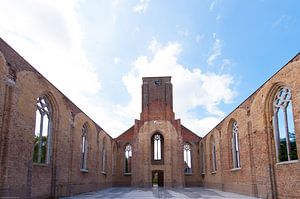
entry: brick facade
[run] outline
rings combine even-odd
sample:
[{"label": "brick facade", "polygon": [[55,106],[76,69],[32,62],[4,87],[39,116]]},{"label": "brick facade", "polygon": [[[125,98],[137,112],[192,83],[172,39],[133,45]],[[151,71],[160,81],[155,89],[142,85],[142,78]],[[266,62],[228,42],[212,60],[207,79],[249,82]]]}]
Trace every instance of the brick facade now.
[{"label": "brick facade", "polygon": [[[101,158],[103,139],[107,139],[106,146],[107,154],[111,154],[111,147],[113,139],[78,108],[65,96],[48,81],[2,40],[0,38],[0,117],[1,131],[0,144],[1,142],[0,154],[1,159],[0,166],[0,196],[5,196],[25,198],[47,198],[57,196],[65,196],[112,186],[111,163],[111,156],[107,155],[107,170],[106,174],[101,173],[99,166],[102,160]],[[36,108],[36,99],[40,96],[46,96],[50,103],[52,108],[51,143],[51,155],[49,164],[32,163]],[[80,171],[81,130],[84,123],[88,123],[88,163],[87,161],[88,172],[84,172]],[[14,80],[10,74],[17,74]]]},{"label": "brick facade", "polygon": [[[142,93],[142,111],[139,120],[135,120],[133,126],[118,137],[114,139],[75,105],[8,45],[0,38],[0,197],[46,198],[71,195],[113,186],[127,186],[148,187],[152,186],[153,174],[158,171],[163,173],[163,186],[168,187],[203,186],[265,198],[300,198],[300,134],[300,54],[296,56],[232,112],[205,136],[201,138],[181,124],[180,119],[176,119],[173,110],[173,99],[171,77],[151,77],[143,78]],[[275,94],[283,86],[287,86],[291,91],[298,160],[280,162],[276,161],[276,151],[274,137],[272,106]],[[52,108],[51,123],[51,143],[49,163],[45,164],[33,163],[33,153],[36,112],[36,99],[41,96],[46,96]],[[232,153],[232,125],[235,121],[238,125],[239,156],[240,168],[233,168],[234,159]],[[153,162],[153,146],[151,138],[155,133],[159,133],[163,138],[163,161]],[[82,127],[87,125],[87,136],[86,169],[81,169],[82,161]],[[191,148],[191,172],[185,174],[183,148],[184,144],[189,144]],[[132,146],[131,173],[125,173],[125,147],[128,143]],[[215,146],[216,168],[213,172],[213,153],[212,146]]]}]

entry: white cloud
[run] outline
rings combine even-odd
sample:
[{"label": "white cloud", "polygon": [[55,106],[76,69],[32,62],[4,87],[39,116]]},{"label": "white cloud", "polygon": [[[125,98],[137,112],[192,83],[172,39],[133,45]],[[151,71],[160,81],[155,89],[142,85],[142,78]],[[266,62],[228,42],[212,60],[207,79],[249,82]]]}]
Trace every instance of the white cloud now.
[{"label": "white cloud", "polygon": [[216,4],[216,0],[212,1],[212,3],[210,5],[209,10],[212,11],[214,10]]},{"label": "white cloud", "polygon": [[214,41],[212,49],[210,54],[207,60],[208,65],[212,65],[215,60],[220,56],[221,56],[222,52],[221,49],[222,45],[221,44],[221,40],[217,38],[215,32],[213,35]]},{"label": "white cloud", "polygon": [[[177,117],[182,118],[183,123],[189,128],[200,135],[203,135],[219,121],[224,115],[223,111],[219,108],[219,103],[230,103],[235,94],[231,87],[233,80],[231,76],[226,74],[204,73],[199,69],[195,69],[191,70],[177,62],[181,51],[181,46],[178,42],[173,42],[163,46],[155,40],[156,45],[160,45],[160,48],[150,48],[153,44],[153,39],[150,43],[149,48],[152,49],[153,54],[152,58],[145,56],[137,57],[130,72],[125,75],[122,80],[128,91],[131,97],[131,100],[127,106],[120,109],[120,113],[130,118],[138,118],[140,110],[140,106],[136,106],[142,102],[140,102],[141,96],[141,91],[140,86],[142,82],[142,77],[147,76],[172,76],[172,80],[174,91],[174,110]],[[203,108],[209,114],[209,118],[197,118],[197,115],[193,113],[197,108]],[[203,125],[207,120],[208,122]]]},{"label": "white cloud", "polygon": [[115,57],[113,61],[114,61],[115,64],[119,64],[120,62],[120,58],[119,57]]},{"label": "white cloud", "polygon": [[161,48],[161,44],[157,41],[155,37],[154,36],[150,42],[150,43],[148,47],[149,50],[154,53],[156,51],[160,48]]},{"label": "white cloud", "polygon": [[100,125],[107,120],[107,114],[105,117],[101,114],[93,114],[97,110],[102,113],[101,102],[95,100],[97,94],[101,88],[101,84],[93,66],[89,61],[87,57],[82,44],[84,36],[83,32],[77,18],[77,1],[73,1],[69,0],[63,1],[46,0],[42,1],[32,0],[23,1],[12,0],[0,5],[0,34],[7,42],[39,71],[52,83],[68,97],[89,116],[97,116],[94,118]]},{"label": "white cloud", "polygon": [[137,4],[133,7],[133,11],[140,14],[145,13],[148,7],[150,0],[139,0],[139,3]]},{"label": "white cloud", "polygon": [[112,3],[113,8],[115,9],[119,6],[120,2],[120,0],[113,0]]}]

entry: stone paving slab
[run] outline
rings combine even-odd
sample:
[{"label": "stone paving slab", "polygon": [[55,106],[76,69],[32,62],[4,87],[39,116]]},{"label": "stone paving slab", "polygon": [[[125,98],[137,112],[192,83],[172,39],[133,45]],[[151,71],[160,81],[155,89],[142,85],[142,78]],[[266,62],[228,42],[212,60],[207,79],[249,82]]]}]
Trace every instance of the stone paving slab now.
[{"label": "stone paving slab", "polygon": [[196,199],[220,199],[218,198],[225,199],[253,199],[255,198],[235,193],[225,192],[218,190],[205,188],[201,187],[183,188],[145,188],[117,187],[113,187],[115,188],[110,188],[92,192],[85,193],[70,197],[66,197],[63,199],[91,199],[95,198],[95,199],[99,198],[104,199],[143,199],[162,198],[183,199],[187,199],[191,198]]}]

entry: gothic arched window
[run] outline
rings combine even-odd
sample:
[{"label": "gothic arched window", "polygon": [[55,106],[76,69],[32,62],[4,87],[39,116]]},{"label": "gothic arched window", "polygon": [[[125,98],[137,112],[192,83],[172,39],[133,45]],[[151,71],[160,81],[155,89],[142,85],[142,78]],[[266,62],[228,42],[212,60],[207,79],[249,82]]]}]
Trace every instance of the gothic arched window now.
[{"label": "gothic arched window", "polygon": [[164,140],[162,135],[158,133],[157,133],[153,135],[151,139],[152,153],[152,163],[155,164],[163,164],[164,146]]},{"label": "gothic arched window", "polygon": [[239,147],[238,130],[238,125],[236,121],[235,120],[232,124],[232,137],[231,141],[232,147],[232,158],[233,168],[240,168],[240,152]]},{"label": "gothic arched window", "polygon": [[102,152],[102,171],[100,171],[104,174],[106,174],[106,169],[107,159],[106,144],[106,138],[103,139]]},{"label": "gothic arched window", "polygon": [[81,169],[83,170],[87,170],[87,160],[88,144],[88,128],[86,123],[85,123],[82,128],[81,146]]},{"label": "gothic arched window", "polygon": [[132,156],[132,146],[129,144],[127,144],[125,148],[125,173],[131,173]]},{"label": "gothic arched window", "polygon": [[273,103],[273,109],[274,113],[273,122],[276,153],[277,162],[296,160],[298,159],[296,141],[294,125],[293,112],[292,107],[291,92],[289,88],[285,87],[281,87],[276,94]]},{"label": "gothic arched window", "polygon": [[187,143],[185,143],[184,146],[184,172],[186,174],[190,174],[192,173],[192,169],[191,154],[191,145]]},{"label": "gothic arched window", "polygon": [[200,167],[201,170],[201,174],[204,174],[205,172],[205,158],[204,145],[202,142],[200,145],[200,156],[201,166],[200,164],[201,168]]},{"label": "gothic arched window", "polygon": [[212,172],[216,172],[217,170],[217,166],[216,151],[216,147],[215,140],[213,136],[212,135],[210,139],[211,155],[211,170]]},{"label": "gothic arched window", "polygon": [[45,96],[41,97],[37,97],[37,101],[36,117],[35,124],[34,144],[33,161],[33,162],[38,163],[46,164],[50,162],[51,142],[51,120],[52,116],[51,107],[49,102]]}]

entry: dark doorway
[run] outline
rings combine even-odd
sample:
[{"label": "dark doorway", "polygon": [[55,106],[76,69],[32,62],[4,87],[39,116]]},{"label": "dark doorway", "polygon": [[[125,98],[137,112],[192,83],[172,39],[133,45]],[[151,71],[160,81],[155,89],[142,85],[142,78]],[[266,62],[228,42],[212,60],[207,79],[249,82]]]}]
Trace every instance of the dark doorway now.
[{"label": "dark doorway", "polygon": [[164,185],[164,175],[163,171],[152,171],[152,186],[155,187],[163,187]]}]

